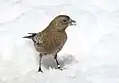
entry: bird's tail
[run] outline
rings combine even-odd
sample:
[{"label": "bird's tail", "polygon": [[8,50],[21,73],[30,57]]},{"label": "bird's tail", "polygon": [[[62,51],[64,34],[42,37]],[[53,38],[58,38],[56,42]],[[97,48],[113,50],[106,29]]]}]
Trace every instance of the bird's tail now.
[{"label": "bird's tail", "polygon": [[27,33],[32,35],[27,36],[22,37],[24,38],[32,39],[32,38],[38,33]]}]

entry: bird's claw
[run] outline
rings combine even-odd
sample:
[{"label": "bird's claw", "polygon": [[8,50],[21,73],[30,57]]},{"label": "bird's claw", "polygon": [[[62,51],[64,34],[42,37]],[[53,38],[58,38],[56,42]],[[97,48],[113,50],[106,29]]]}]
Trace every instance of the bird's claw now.
[{"label": "bird's claw", "polygon": [[40,67],[38,71],[39,72],[43,73],[43,72]]},{"label": "bird's claw", "polygon": [[61,68],[58,64],[58,69],[61,70],[67,69],[65,68]]}]

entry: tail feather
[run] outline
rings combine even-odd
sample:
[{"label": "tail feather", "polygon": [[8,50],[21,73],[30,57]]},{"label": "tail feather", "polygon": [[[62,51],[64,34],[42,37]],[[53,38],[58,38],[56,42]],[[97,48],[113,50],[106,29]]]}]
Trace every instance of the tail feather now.
[{"label": "tail feather", "polygon": [[35,33],[27,33],[32,35],[27,36],[22,37],[24,38],[32,39],[36,34],[37,33]]}]

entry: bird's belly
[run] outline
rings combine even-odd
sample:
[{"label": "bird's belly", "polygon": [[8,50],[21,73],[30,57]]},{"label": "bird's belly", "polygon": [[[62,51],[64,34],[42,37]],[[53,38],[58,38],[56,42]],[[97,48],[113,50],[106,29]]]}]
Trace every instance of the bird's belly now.
[{"label": "bird's belly", "polygon": [[52,45],[52,46],[48,48],[50,49],[47,49],[47,53],[50,54],[54,54],[59,52],[62,48],[64,44],[64,43],[61,44],[56,46]]},{"label": "bird's belly", "polygon": [[66,41],[66,38],[65,38],[61,41],[54,41],[52,47],[52,53],[58,53],[63,47]]},{"label": "bird's belly", "polygon": [[62,44],[58,46],[54,49],[54,52],[57,53],[61,50],[64,44],[65,43]]},{"label": "bird's belly", "polygon": [[54,54],[59,52],[62,48],[64,44],[62,44],[58,46],[57,47],[53,46],[45,48],[42,47],[38,47],[36,44],[35,48],[37,51],[43,53],[47,55],[48,54]]}]

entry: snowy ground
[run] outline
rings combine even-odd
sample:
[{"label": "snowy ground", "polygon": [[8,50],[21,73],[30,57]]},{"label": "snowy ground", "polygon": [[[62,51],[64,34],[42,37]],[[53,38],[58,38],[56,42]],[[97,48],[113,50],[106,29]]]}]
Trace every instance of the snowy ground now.
[{"label": "snowy ground", "polygon": [[[58,0],[30,0],[0,0],[0,83],[119,83],[119,27],[119,0]],[[67,68],[62,71],[54,69],[56,67],[56,63],[53,61],[52,57],[44,57],[42,63],[44,73],[37,72],[38,66],[38,61],[39,59],[38,54],[34,49],[32,41],[26,40],[22,38],[25,34],[26,36],[28,32],[37,32],[43,30],[54,17],[60,14],[66,14],[72,17],[77,22],[77,26],[74,26],[67,28],[68,40],[63,49],[58,55],[58,59],[62,67]]]}]

